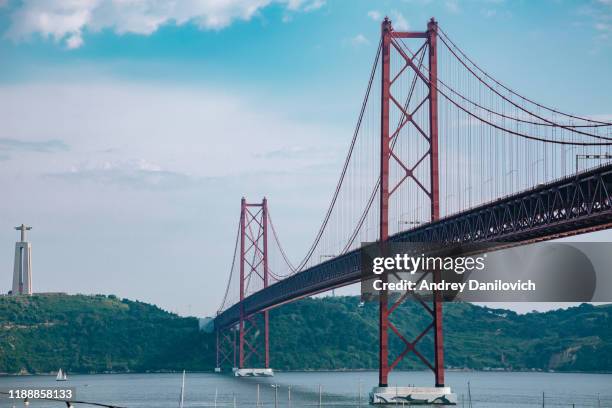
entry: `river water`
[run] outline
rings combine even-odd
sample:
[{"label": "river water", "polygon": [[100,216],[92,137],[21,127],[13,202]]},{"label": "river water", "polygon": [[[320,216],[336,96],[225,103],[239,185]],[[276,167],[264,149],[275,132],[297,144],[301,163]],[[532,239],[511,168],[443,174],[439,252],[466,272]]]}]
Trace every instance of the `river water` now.
[{"label": "river water", "polygon": [[[322,406],[335,407],[350,407],[367,406],[368,392],[377,381],[377,373],[373,371],[360,372],[289,372],[277,373],[273,378],[236,378],[229,375],[206,373],[186,373],[184,407],[215,407],[215,394],[217,407],[256,407],[258,391],[261,406],[274,408],[275,393],[278,407],[294,407],[319,406],[319,394]],[[472,407],[542,407],[542,393],[546,407],[612,407],[612,374],[541,373],[537,372],[446,372],[446,382],[459,397],[459,406],[469,407],[468,386],[469,381]],[[178,407],[181,382],[181,374],[128,374],[70,375],[68,382],[56,382],[53,376],[0,377],[0,390],[5,391],[12,388],[74,386],[77,400],[98,402],[125,407],[169,408]],[[393,372],[390,386],[414,385],[430,386],[433,380],[431,372]],[[29,406],[33,408],[57,408],[67,406],[56,402],[31,401]],[[23,401],[10,400],[5,396],[0,396],[0,407],[24,407]],[[289,403],[289,387],[291,396]]]}]

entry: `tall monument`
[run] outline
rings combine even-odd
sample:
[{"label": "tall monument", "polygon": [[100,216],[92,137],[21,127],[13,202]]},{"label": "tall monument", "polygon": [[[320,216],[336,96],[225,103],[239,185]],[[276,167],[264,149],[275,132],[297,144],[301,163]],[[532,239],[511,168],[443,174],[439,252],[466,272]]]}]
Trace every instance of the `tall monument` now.
[{"label": "tall monument", "polygon": [[14,272],[13,276],[12,293],[14,295],[18,295],[22,294],[31,295],[32,293],[31,243],[26,241],[26,231],[30,230],[33,228],[23,224],[20,226],[14,228],[21,232],[21,238],[19,242],[16,242],[15,251]]}]

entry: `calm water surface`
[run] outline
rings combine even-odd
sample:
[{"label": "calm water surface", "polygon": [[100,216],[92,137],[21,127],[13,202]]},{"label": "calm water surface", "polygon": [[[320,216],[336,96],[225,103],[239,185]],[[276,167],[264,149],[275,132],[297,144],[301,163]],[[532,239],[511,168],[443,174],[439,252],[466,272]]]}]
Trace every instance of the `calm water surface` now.
[{"label": "calm water surface", "polygon": [[[233,407],[235,402],[236,407],[256,407],[258,388],[262,407],[274,407],[275,391],[274,384],[278,384],[277,399],[279,407],[302,407],[319,405],[319,385],[322,389],[322,405],[332,407],[350,407],[367,406],[367,394],[377,379],[377,372],[304,372],[278,373],[272,378],[236,378],[231,376],[208,373],[187,373],[184,407],[214,407],[216,398],[218,407]],[[612,407],[612,374],[511,373],[505,372],[446,372],[447,381],[459,398],[459,408],[463,397],[468,408],[468,380],[470,384],[473,407],[542,407],[542,393],[544,393],[546,407]],[[68,382],[60,383],[52,376],[14,377],[0,377],[0,389],[5,390],[14,387],[53,387],[64,386],[75,387],[78,400],[100,402],[126,407],[170,408],[178,407],[181,379],[181,374],[109,374],[105,375],[71,375]],[[430,372],[395,372],[391,378],[392,385],[430,385],[434,378]],[[66,405],[55,402],[32,401],[29,406],[33,408],[58,408]],[[23,402],[16,402],[0,395],[0,407],[24,407]],[[291,387],[291,406],[289,402],[289,387]]]}]

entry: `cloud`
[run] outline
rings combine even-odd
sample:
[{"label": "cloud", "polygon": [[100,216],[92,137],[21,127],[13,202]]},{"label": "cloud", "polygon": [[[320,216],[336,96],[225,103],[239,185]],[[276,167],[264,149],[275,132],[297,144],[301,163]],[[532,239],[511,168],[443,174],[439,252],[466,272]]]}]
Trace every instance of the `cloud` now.
[{"label": "cloud", "polygon": [[88,182],[105,185],[112,185],[131,188],[163,190],[187,188],[199,184],[200,179],[184,173],[162,169],[159,165],[149,162],[143,159],[126,161],[110,161],[95,163],[85,163],[78,166],[74,166],[68,171],[45,174],[45,176],[70,182]]},{"label": "cloud", "polygon": [[7,138],[0,138],[0,151],[5,152],[27,152],[50,153],[69,151],[69,146],[60,140],[54,139],[42,141],[29,141]]},{"label": "cloud", "polygon": [[78,34],[74,34],[70,36],[66,39],[66,45],[68,49],[74,49],[78,48],[83,44],[83,40],[81,35],[80,33]]},{"label": "cloud", "polygon": [[415,4],[420,6],[424,6],[429,5],[433,3],[433,0],[404,0],[405,3],[411,4]]},{"label": "cloud", "polygon": [[[405,31],[409,29],[409,25],[406,19],[402,13],[396,10],[392,10],[391,12],[387,14],[391,19],[394,29],[398,31]],[[370,10],[367,14],[368,17],[374,21],[381,22],[383,18],[383,12],[376,10]]]},{"label": "cloud", "polygon": [[[396,10],[392,10],[388,15],[391,19],[393,27],[396,31],[406,31],[409,29],[409,25],[406,19],[402,13]],[[381,22],[383,18],[383,13],[377,10],[372,10],[367,13],[368,17],[374,21]]]},{"label": "cloud", "polygon": [[96,32],[109,29],[120,35],[126,33],[150,35],[164,25],[171,24],[182,25],[190,22],[203,30],[219,30],[227,27],[236,21],[249,21],[263,9],[273,4],[279,4],[289,11],[296,12],[307,12],[319,9],[325,5],[325,0],[211,0],[207,1],[195,0],[184,0],[177,2],[158,0],[119,1],[106,0],[23,0],[22,4],[12,13],[10,26],[5,35],[16,41],[28,38],[37,33],[44,38],[63,43],[69,49],[78,48],[84,44],[83,35],[86,31]]},{"label": "cloud", "polygon": [[329,149],[321,149],[313,147],[295,146],[288,146],[278,149],[269,150],[264,152],[256,153],[253,156],[260,159],[282,159],[291,160],[299,158],[318,156],[327,156],[336,154],[329,151]]},{"label": "cloud", "polygon": [[481,14],[486,18],[491,18],[497,15],[497,11],[493,9],[483,9],[482,11],[481,9]]},{"label": "cloud", "polygon": [[[309,167],[336,163],[342,159],[345,148],[342,138],[332,137],[340,129],[287,118],[288,113],[276,103],[262,104],[258,95],[227,91],[223,92],[200,85],[189,87],[93,80],[88,82],[20,84],[0,87],[0,134],[13,136],[10,140],[0,139],[0,154],[17,155],[16,149],[53,151],[70,150],[61,154],[20,153],[22,162],[11,161],[0,176],[8,180],[25,173],[34,180],[55,180],[71,196],[82,189],[98,186],[134,186],[134,190],[186,189],[191,186],[209,186],[205,181],[232,178],[237,182],[246,174],[260,174],[280,170],[290,173]],[[61,129],[62,141],[30,143],[35,135],[43,134],[47,129]],[[270,189],[263,179],[249,185],[264,191]],[[325,152],[306,153],[325,145]],[[268,154],[276,160],[260,160]],[[293,157],[283,161],[282,155]]]},{"label": "cloud", "polygon": [[589,19],[589,21],[585,21],[585,25],[592,27],[595,34],[595,38],[603,42],[608,42],[612,37],[612,0],[592,0],[591,2],[583,6],[578,9],[578,14]]},{"label": "cloud", "polygon": [[392,18],[393,26],[396,31],[406,31],[410,28],[409,24],[404,16],[401,12],[393,10],[391,14]]},{"label": "cloud", "polygon": [[317,10],[321,8],[325,5],[326,1],[324,0],[319,0],[305,1],[303,0],[299,2],[300,4],[297,8],[297,10],[303,9],[302,10],[307,12]]},{"label": "cloud", "polygon": [[597,22],[594,24],[594,28],[597,33],[598,33],[597,38],[602,41],[606,41],[610,39],[612,35],[612,24],[607,22]]},{"label": "cloud", "polygon": [[362,34],[360,33],[350,39],[351,44],[355,47],[359,47],[360,46],[369,44],[369,40]]},{"label": "cloud", "polygon": [[382,13],[377,10],[372,10],[367,13],[368,17],[375,21],[381,21],[382,19]]},{"label": "cloud", "polygon": [[[226,260],[232,256],[235,225],[241,196],[256,201],[268,196],[275,223],[291,257],[307,246],[329,201],[353,130],[329,121],[315,122],[310,112],[317,112],[307,95],[295,100],[285,96],[262,98],[261,92],[247,92],[244,88],[225,86],[221,89],[198,82],[189,85],[154,82],[113,80],[105,76],[81,78],[78,74],[57,82],[22,82],[0,85],[0,135],[20,141],[37,141],[60,137],[70,151],[55,154],[23,153],[24,159],[1,162],[0,182],[4,196],[12,199],[0,201],[0,211],[7,220],[30,220],[37,225],[37,256],[45,262],[45,274],[40,274],[36,284],[39,291],[116,293],[174,307],[180,302],[191,303],[205,311],[214,311],[224,283],[214,279],[214,272],[226,268]],[[173,286],[167,270],[181,271],[182,281],[192,283],[169,295],[168,288]],[[280,150],[284,147],[295,156],[291,159],[259,159],[253,155]],[[193,288],[206,286],[206,297]],[[152,284],[138,285],[148,279]],[[319,154],[307,154],[312,148]],[[11,262],[7,254],[2,261]]]},{"label": "cloud", "polygon": [[457,0],[447,0],[445,4],[446,9],[451,13],[458,13],[460,10],[459,4],[458,4]]}]

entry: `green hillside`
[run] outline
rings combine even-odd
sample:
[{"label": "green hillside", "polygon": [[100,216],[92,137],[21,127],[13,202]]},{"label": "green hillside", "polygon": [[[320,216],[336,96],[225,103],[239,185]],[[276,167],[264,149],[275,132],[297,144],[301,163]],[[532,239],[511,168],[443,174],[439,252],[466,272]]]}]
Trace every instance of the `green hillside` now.
[{"label": "green hillside", "polygon": [[[177,370],[204,371],[213,369],[215,362],[215,335],[199,332],[197,319],[179,317],[148,304],[108,296],[58,295],[24,297],[0,296],[0,373],[44,373],[54,371],[61,367],[71,372],[106,372]],[[446,361],[447,367],[482,369],[534,369],[568,371],[612,371],[612,307],[584,305],[566,310],[518,315],[511,311],[455,303],[444,305]],[[361,306],[357,297],[303,299],[270,312],[271,363],[275,369],[364,369],[377,367],[377,305],[373,302]],[[397,309],[392,320],[401,332],[410,340],[417,335],[418,328],[426,328],[430,321],[428,312],[414,302],[407,302]],[[418,348],[425,356],[432,349],[433,337],[429,334],[420,341]],[[424,368],[414,355],[399,367],[405,369]],[[402,343],[392,335],[391,349],[394,354],[401,351]]]},{"label": "green hillside", "polygon": [[55,295],[14,296],[0,296],[0,372],[51,372],[61,367],[70,372],[82,372],[170,370],[186,369],[197,370],[207,366],[214,359],[214,350],[211,336],[198,331],[198,323],[196,318],[182,318],[164,311],[153,305],[126,300],[120,300],[113,296]]},{"label": "green hillside", "polygon": [[[516,370],[531,369],[570,371],[612,371],[612,306],[596,307],[586,304],[569,309],[519,315],[512,311],[486,308],[463,303],[449,303],[444,306],[445,363],[446,367],[481,369],[503,368]],[[309,299],[287,305],[271,312],[271,328],[273,347],[272,360],[276,368],[301,368],[305,369],[336,368],[356,369],[377,367],[378,309],[376,302],[361,305],[357,297]],[[431,322],[431,315],[415,302],[406,302],[393,313],[392,321],[409,342]],[[433,334],[424,337],[416,348],[429,358],[433,349]],[[405,369],[426,368],[413,354],[398,367]],[[395,335],[390,334],[391,355],[398,355],[403,349],[403,344]]]}]

